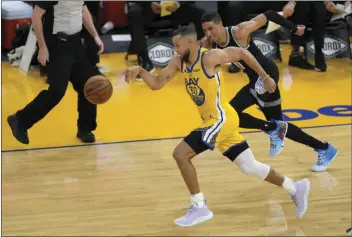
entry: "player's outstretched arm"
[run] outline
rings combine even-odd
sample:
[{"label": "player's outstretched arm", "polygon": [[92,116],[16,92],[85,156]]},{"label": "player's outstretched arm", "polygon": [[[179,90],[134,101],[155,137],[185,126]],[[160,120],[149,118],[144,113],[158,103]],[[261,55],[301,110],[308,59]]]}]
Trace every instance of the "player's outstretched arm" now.
[{"label": "player's outstretched arm", "polygon": [[124,73],[126,82],[128,83],[132,80],[133,80],[139,75],[148,86],[150,88],[153,90],[158,90],[164,87],[171,79],[180,67],[181,62],[179,56],[175,55],[170,61],[168,65],[164,68],[163,68],[159,74],[153,74],[147,71],[141,67],[139,66],[132,67],[123,72]]},{"label": "player's outstretched arm", "polygon": [[257,16],[248,21],[243,22],[237,25],[238,29],[232,32],[235,34],[236,38],[243,39],[247,39],[250,34],[255,31],[262,27],[269,21],[271,21],[279,25],[283,26],[287,28],[292,32],[298,35],[303,35],[304,33],[305,27],[303,26],[296,26],[288,20],[276,12],[272,10],[269,10]]},{"label": "player's outstretched arm", "polygon": [[276,83],[265,71],[252,54],[247,50],[242,48],[234,47],[228,47],[222,50],[218,49],[214,49],[209,52],[208,63],[212,66],[216,67],[216,65],[222,65],[242,60],[257,73],[264,82],[264,86],[266,90],[270,93],[274,92],[276,88]]}]

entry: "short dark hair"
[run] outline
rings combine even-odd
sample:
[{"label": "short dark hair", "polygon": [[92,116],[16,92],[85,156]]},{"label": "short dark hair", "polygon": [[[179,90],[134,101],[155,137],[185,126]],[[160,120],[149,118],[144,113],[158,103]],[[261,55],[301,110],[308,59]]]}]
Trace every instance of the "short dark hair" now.
[{"label": "short dark hair", "polygon": [[191,25],[184,25],[186,26],[182,26],[174,31],[173,36],[178,36],[176,35],[184,36],[195,35],[193,34],[197,35],[197,33],[195,27]]},{"label": "short dark hair", "polygon": [[214,23],[218,24],[222,21],[221,16],[217,13],[219,12],[213,11],[209,12],[204,13],[201,19],[201,23],[213,21]]}]

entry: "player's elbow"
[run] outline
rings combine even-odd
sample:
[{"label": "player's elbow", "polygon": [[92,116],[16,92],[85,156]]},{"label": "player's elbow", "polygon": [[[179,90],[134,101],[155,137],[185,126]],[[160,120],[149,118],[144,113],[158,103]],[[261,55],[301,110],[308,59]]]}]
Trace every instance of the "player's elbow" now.
[{"label": "player's elbow", "polygon": [[164,86],[158,83],[154,83],[156,84],[153,84],[150,86],[151,90],[155,91],[158,90],[162,89],[163,87]]},{"label": "player's elbow", "polygon": [[163,87],[155,86],[151,86],[150,88],[154,91],[159,90]]}]

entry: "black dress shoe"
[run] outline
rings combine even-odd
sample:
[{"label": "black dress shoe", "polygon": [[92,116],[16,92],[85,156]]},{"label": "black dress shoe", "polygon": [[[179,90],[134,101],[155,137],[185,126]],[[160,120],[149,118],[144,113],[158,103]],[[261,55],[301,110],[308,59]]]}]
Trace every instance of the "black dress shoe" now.
[{"label": "black dress shoe", "polygon": [[7,121],[12,131],[13,136],[17,139],[16,140],[24,144],[29,144],[29,141],[28,134],[27,130],[22,128],[16,116],[16,114],[14,114],[7,117]]},{"label": "black dress shoe", "polygon": [[92,132],[78,131],[77,135],[77,139],[78,138],[84,143],[91,143],[95,142],[95,136]]},{"label": "black dress shoe", "polygon": [[289,61],[289,65],[295,67],[297,67],[303,69],[310,70],[314,70],[314,66],[308,62],[309,61],[298,53],[294,52],[290,54]]}]

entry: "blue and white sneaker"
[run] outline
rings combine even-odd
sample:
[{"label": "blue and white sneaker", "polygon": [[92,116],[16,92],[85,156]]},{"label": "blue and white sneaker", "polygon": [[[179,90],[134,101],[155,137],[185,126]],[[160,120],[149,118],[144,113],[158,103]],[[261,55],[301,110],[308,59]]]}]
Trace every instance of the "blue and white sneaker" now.
[{"label": "blue and white sneaker", "polygon": [[266,132],[269,135],[270,139],[270,149],[269,154],[271,157],[275,157],[276,156],[282,151],[284,144],[284,140],[287,132],[288,126],[287,122],[283,121],[274,120],[273,122],[275,122],[277,126],[278,127],[274,130]]},{"label": "blue and white sneaker", "polygon": [[317,163],[312,166],[312,170],[316,172],[319,172],[327,170],[328,166],[332,161],[338,154],[338,153],[337,149],[330,144],[328,144],[328,148],[326,150],[320,149],[315,150],[318,152],[318,159]]}]

